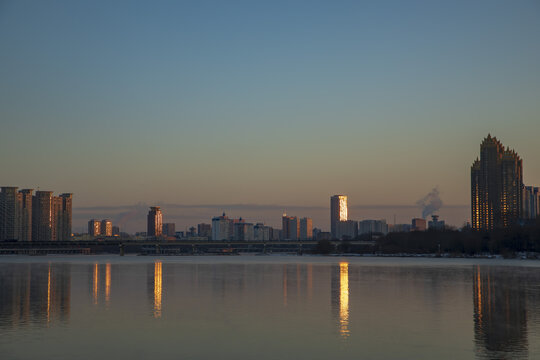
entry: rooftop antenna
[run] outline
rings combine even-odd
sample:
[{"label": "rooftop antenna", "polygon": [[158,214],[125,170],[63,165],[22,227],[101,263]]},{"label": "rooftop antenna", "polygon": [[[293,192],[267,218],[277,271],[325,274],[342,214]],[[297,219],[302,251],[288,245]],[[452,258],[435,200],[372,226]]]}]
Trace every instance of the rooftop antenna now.
[{"label": "rooftop antenna", "polygon": [[396,214],[394,214],[394,227],[396,224]]}]

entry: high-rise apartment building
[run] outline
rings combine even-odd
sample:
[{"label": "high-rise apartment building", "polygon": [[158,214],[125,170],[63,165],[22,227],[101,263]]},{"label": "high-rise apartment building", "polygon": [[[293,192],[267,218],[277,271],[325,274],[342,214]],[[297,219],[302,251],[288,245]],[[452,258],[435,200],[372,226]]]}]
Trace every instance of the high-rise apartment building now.
[{"label": "high-rise apartment building", "polygon": [[211,224],[201,223],[197,225],[197,233],[199,237],[205,237],[209,239],[211,239],[212,235],[212,228]]},{"label": "high-rise apartment building", "polygon": [[338,238],[338,223],[341,221],[348,221],[348,213],[347,196],[343,195],[332,195],[330,203],[330,213],[331,229],[331,233],[334,238]]},{"label": "high-rise apartment building", "polygon": [[19,191],[19,214],[20,218],[19,223],[19,241],[32,241],[32,196],[33,189],[23,189]]},{"label": "high-rise apartment building", "polygon": [[152,237],[158,237],[162,236],[162,213],[159,206],[151,207],[147,217],[147,236]]},{"label": "high-rise apartment building", "polygon": [[355,239],[358,235],[358,222],[353,220],[347,220],[345,221],[340,221],[337,225],[336,236],[334,237],[341,240],[344,239]]},{"label": "high-rise apartment building", "polygon": [[379,233],[385,235],[388,233],[388,226],[386,222],[386,220],[382,219],[380,220],[364,220],[360,221],[358,225],[359,229],[358,232],[360,235],[364,234],[368,234]]},{"label": "high-rise apartment building", "polygon": [[1,187],[0,196],[0,241],[9,240],[18,240],[20,227],[19,224],[19,196],[17,192],[18,187]]},{"label": "high-rise apartment building", "polygon": [[285,212],[282,217],[282,240],[298,240],[300,233],[300,222],[297,217],[288,216]]},{"label": "high-rise apartment building", "polygon": [[215,217],[212,220],[212,240],[229,240],[230,229],[232,225],[230,220],[224,212],[221,216]]},{"label": "high-rise apartment building", "polygon": [[62,241],[67,241],[71,240],[72,230],[72,205],[73,193],[64,193],[59,195],[61,205],[59,210],[61,215],[57,216],[59,220],[56,225],[57,229],[57,240]]},{"label": "high-rise apartment building", "polygon": [[110,237],[113,236],[113,230],[112,221],[109,219],[103,219],[102,221],[101,219],[100,232],[102,236]]},{"label": "high-rise apartment building", "polygon": [[259,241],[267,241],[272,239],[272,228],[263,224],[264,223],[257,223],[254,227],[254,240]]},{"label": "high-rise apartment building", "polygon": [[312,219],[310,218],[304,218],[300,219],[300,224],[299,239],[302,240],[312,240],[313,238],[313,226]]},{"label": "high-rise apartment building", "polygon": [[496,228],[507,227],[517,223],[521,216],[523,209],[522,205],[523,195],[523,169],[522,160],[515,151],[505,147],[496,138],[489,135],[480,145],[480,158],[475,160],[471,168],[471,197],[472,225],[473,229],[483,229],[490,230]]},{"label": "high-rise apartment building", "polygon": [[523,219],[530,220],[535,219],[540,216],[540,187],[526,186],[525,185],[523,193]]},{"label": "high-rise apartment building", "polygon": [[56,223],[54,208],[53,191],[36,191],[32,201],[32,241],[52,241],[57,239],[52,235],[56,235],[56,230],[52,231],[55,229]]},{"label": "high-rise apartment building", "polygon": [[101,223],[99,220],[95,219],[91,219],[88,223],[88,231],[89,235],[96,237],[101,235]]},{"label": "high-rise apartment building", "polygon": [[239,241],[243,241],[254,240],[254,227],[252,223],[248,223],[241,221],[243,222],[238,222],[234,223],[234,232],[233,239]]},{"label": "high-rise apartment building", "polygon": [[176,234],[176,230],[175,223],[164,223],[162,229],[163,227],[163,233],[164,235],[174,237]]}]

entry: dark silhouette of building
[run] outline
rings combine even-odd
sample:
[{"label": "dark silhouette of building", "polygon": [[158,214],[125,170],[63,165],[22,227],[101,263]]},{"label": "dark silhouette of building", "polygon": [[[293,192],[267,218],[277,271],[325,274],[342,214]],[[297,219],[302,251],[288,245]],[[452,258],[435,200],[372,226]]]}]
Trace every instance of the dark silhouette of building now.
[{"label": "dark silhouette of building", "polygon": [[19,228],[19,241],[32,241],[32,196],[33,189],[24,189],[19,191]]},{"label": "dark silhouette of building", "polygon": [[480,147],[480,159],[477,158],[471,167],[471,197],[472,225],[473,229],[491,229],[511,226],[521,218],[522,211],[523,171],[522,160],[515,151],[505,147],[496,138],[489,135],[483,141]]},{"label": "dark silhouette of building", "polygon": [[282,240],[298,240],[300,233],[300,220],[296,217],[287,216],[286,214],[283,214],[282,219]]},{"label": "dark silhouette of building", "polygon": [[1,187],[0,198],[0,241],[11,240],[17,240],[19,235],[19,217],[18,215],[19,211],[17,187]]},{"label": "dark silhouette of building", "polygon": [[36,191],[32,203],[32,241],[49,241],[53,240],[54,211],[53,202],[53,192],[49,191]]},{"label": "dark silhouette of building", "polygon": [[162,227],[163,231],[162,231],[164,235],[170,236],[174,237],[176,235],[175,224],[176,223],[164,223]]},{"label": "dark silhouette of building", "polygon": [[159,207],[151,207],[147,217],[147,236],[152,237],[158,237],[162,236],[162,213]]},{"label": "dark silhouette of building", "polygon": [[201,223],[197,225],[198,229],[197,230],[199,238],[200,237],[207,237],[209,240],[212,236],[212,228],[211,224]]},{"label": "dark silhouette of building", "polygon": [[527,296],[526,291],[527,277],[519,272],[503,269],[477,266],[473,272],[473,281],[474,330],[476,350],[482,359],[494,359],[525,358],[528,352],[527,316]]}]

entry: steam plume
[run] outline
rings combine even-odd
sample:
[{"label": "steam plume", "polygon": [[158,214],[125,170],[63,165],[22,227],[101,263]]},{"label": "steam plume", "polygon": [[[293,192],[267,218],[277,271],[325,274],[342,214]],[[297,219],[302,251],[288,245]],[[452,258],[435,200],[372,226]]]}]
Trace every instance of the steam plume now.
[{"label": "steam plume", "polygon": [[425,218],[433,213],[442,207],[443,203],[439,195],[439,191],[437,187],[434,187],[431,192],[421,199],[417,201],[416,205],[422,208],[422,217]]}]

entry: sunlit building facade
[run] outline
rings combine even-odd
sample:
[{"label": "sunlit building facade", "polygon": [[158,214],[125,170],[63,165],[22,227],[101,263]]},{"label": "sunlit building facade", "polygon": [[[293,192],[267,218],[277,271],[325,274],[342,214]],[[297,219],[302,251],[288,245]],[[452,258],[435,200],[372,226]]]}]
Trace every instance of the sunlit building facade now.
[{"label": "sunlit building facade", "polygon": [[147,237],[158,237],[162,236],[162,224],[163,226],[162,218],[162,214],[161,210],[159,206],[154,206],[156,207],[151,207],[147,217]]},{"label": "sunlit building facade", "polygon": [[100,221],[95,219],[91,219],[88,223],[88,231],[89,235],[94,236],[100,236],[101,234],[101,223]]},{"label": "sunlit building facade", "polygon": [[53,191],[36,191],[32,203],[32,241],[49,241],[54,240],[53,237],[56,231],[53,231],[55,224],[55,219],[53,198]]},{"label": "sunlit building facade", "polygon": [[109,219],[103,219],[101,222],[101,235],[104,236],[109,237],[113,236],[113,230],[112,221]]},{"label": "sunlit building facade", "polygon": [[333,238],[338,238],[338,223],[342,221],[348,221],[348,211],[347,196],[343,195],[332,195],[330,203],[330,209],[331,231]]},{"label": "sunlit building facade", "polygon": [[523,169],[522,160],[515,151],[505,147],[496,138],[489,135],[480,145],[480,158],[475,160],[471,168],[471,216],[473,229],[483,229],[488,230],[510,226],[517,223],[521,217],[523,209],[522,203],[523,199]]}]

